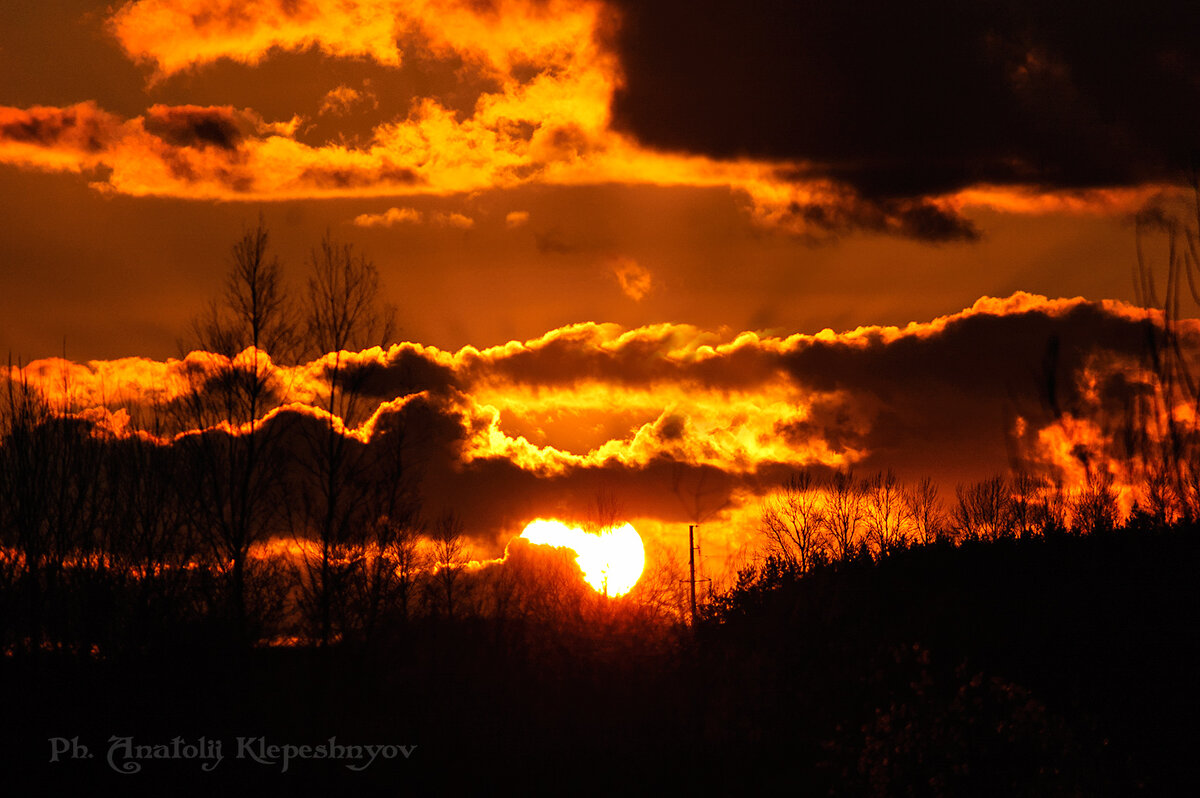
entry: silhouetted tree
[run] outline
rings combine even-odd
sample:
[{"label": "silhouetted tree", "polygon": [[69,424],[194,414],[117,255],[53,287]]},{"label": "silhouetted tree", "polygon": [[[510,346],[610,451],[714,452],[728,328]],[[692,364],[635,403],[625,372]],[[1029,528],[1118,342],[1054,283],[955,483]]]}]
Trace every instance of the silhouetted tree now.
[{"label": "silhouetted tree", "polygon": [[1085,485],[1081,488],[1071,504],[1072,518],[1072,527],[1078,533],[1094,533],[1111,532],[1116,526],[1119,515],[1118,499],[1114,486],[1114,477],[1108,470],[1096,467],[1088,470]]},{"label": "silhouetted tree", "polygon": [[189,476],[169,443],[160,442],[163,429],[152,421],[148,435],[134,434],[116,443],[110,462],[111,511],[105,515],[110,570],[131,580],[126,589],[128,604],[122,614],[125,637],[124,645],[129,651],[148,645],[162,645],[178,634],[180,625],[192,618],[199,570],[207,577],[208,561],[198,558],[200,541],[182,492]]},{"label": "silhouetted tree", "polygon": [[582,573],[575,560],[576,554],[569,549],[533,544],[522,538],[516,538],[508,544],[503,564],[489,569],[492,582],[489,586],[496,617],[523,624],[546,625],[558,629],[566,629],[577,625],[581,621],[583,601],[595,592],[584,582]]},{"label": "silhouetted tree", "polygon": [[629,595],[633,601],[666,622],[682,624],[687,617],[689,609],[689,591],[687,581],[687,563],[682,557],[683,552],[674,547],[669,547],[659,540],[648,537],[645,541],[646,551],[645,570]]},{"label": "silhouetted tree", "polygon": [[[1195,171],[1190,175],[1192,191],[1190,207],[1183,213],[1173,213],[1152,205],[1137,215],[1137,272],[1136,294],[1139,304],[1151,311],[1144,323],[1146,342],[1146,366],[1151,378],[1129,405],[1123,433],[1133,456],[1140,460],[1140,472],[1148,494],[1146,502],[1151,515],[1190,522],[1200,518],[1200,415],[1194,411],[1200,406],[1200,381],[1197,377],[1196,341],[1189,335],[1184,320],[1200,306],[1200,185]],[[1164,236],[1166,245],[1165,264],[1156,264],[1147,251],[1144,239],[1153,232]],[[1166,274],[1160,284],[1156,271],[1164,265]]]},{"label": "silhouetted tree", "polygon": [[282,525],[284,455],[278,443],[282,425],[265,423],[264,416],[278,404],[282,388],[272,366],[270,347],[291,354],[295,345],[295,328],[285,295],[279,261],[268,255],[268,235],[260,219],[258,227],[245,233],[232,248],[232,262],[222,299],[193,324],[194,345],[210,354],[205,361],[189,373],[189,390],[174,406],[180,426],[189,432],[176,443],[188,461],[192,513],[204,528],[212,556],[223,567],[228,567],[226,598],[236,640],[245,645],[253,641],[247,602],[247,567],[251,547]]},{"label": "silhouetted tree", "polygon": [[[622,514],[621,506],[615,494],[609,488],[601,487],[596,492],[583,522],[583,529],[588,532],[599,535],[612,530],[617,527]],[[601,577],[601,592],[603,596],[608,597],[608,574],[606,570]]]},{"label": "silhouetted tree", "polygon": [[[304,311],[305,343],[321,364],[325,390],[316,400],[324,412],[319,434],[309,437],[307,464],[310,477],[302,489],[303,525],[315,535],[318,549],[304,560],[308,576],[303,585],[310,594],[317,640],[325,646],[333,639],[335,610],[344,608],[354,571],[367,565],[361,545],[367,535],[372,513],[367,500],[372,489],[369,459],[364,447],[348,434],[364,420],[365,399],[362,389],[368,370],[352,362],[353,353],[372,346],[385,344],[391,334],[394,310],[378,303],[379,277],[374,264],[347,244],[336,243],[327,233],[319,248],[313,251]],[[375,527],[377,533],[392,527]],[[394,523],[408,523],[399,517]]]},{"label": "silhouetted tree", "polygon": [[1154,467],[1146,470],[1143,485],[1143,502],[1141,506],[1152,526],[1160,528],[1174,523],[1178,517],[1178,507],[1173,490],[1172,478],[1163,467]]},{"label": "silhouetted tree", "polygon": [[860,526],[863,519],[863,494],[860,484],[854,477],[851,470],[834,472],[829,485],[825,521],[834,557],[839,560],[849,560],[857,553],[860,541]]},{"label": "silhouetted tree", "polygon": [[826,520],[824,502],[820,489],[808,471],[801,471],[790,476],[781,489],[764,501],[760,511],[760,531],[766,542],[766,552],[768,556],[777,558],[799,573],[807,572],[816,560],[822,558]]},{"label": "silhouetted tree", "polygon": [[1049,487],[1043,490],[1041,502],[1040,513],[1044,519],[1042,529],[1043,535],[1053,535],[1065,532],[1067,528],[1067,499],[1062,480],[1059,478],[1052,481]]},{"label": "silhouetted tree", "polygon": [[884,473],[878,473],[863,482],[863,513],[868,543],[874,547],[877,557],[883,557],[906,541],[906,526],[908,522],[907,508],[904,501],[903,490],[894,472],[890,469]]},{"label": "silhouetted tree", "polygon": [[266,357],[285,362],[297,353],[299,344],[296,319],[283,282],[282,267],[277,257],[270,254],[269,235],[261,215],[254,229],[245,231],[231,249],[231,263],[220,298],[212,301],[206,312],[192,322],[193,343],[202,350],[232,358],[251,346],[255,351],[250,363],[243,365],[259,381],[248,381],[241,386],[246,393],[238,398],[245,403],[263,399],[271,384],[251,366],[266,365]]},{"label": "silhouetted tree", "polygon": [[1023,470],[1019,470],[1012,476],[1010,510],[1014,534],[1023,539],[1030,537],[1044,529],[1046,522],[1044,505],[1039,499],[1044,486],[1043,481]]},{"label": "silhouetted tree", "polygon": [[959,532],[964,538],[973,539],[993,540],[1012,536],[1014,527],[1011,493],[1007,481],[1000,475],[968,485],[960,485],[956,487],[957,503],[954,514],[954,520]]},{"label": "silhouetted tree", "polygon": [[52,400],[44,396],[21,369],[9,367],[0,413],[0,524],[3,531],[0,545],[13,547],[18,559],[10,564],[17,583],[15,599],[25,628],[18,633],[28,651],[38,651],[44,643],[68,641],[80,632],[78,617],[87,604],[72,600],[72,589],[92,578],[86,571],[103,567],[99,524],[106,511],[105,466],[109,450],[107,436],[86,419],[76,416],[66,375]]},{"label": "silhouetted tree", "polygon": [[350,572],[349,623],[364,642],[371,642],[387,617],[406,624],[415,609],[419,586],[428,568],[428,552],[423,539],[424,526],[420,518],[419,475],[409,454],[409,434],[402,416],[395,415],[378,421],[372,431],[369,470],[361,475],[356,492],[358,498],[372,515],[362,535],[355,535],[347,547],[353,554],[357,566]]},{"label": "silhouetted tree", "polygon": [[912,525],[914,539],[919,543],[927,545],[942,539],[947,533],[945,514],[938,496],[938,489],[930,477],[925,476],[913,487],[903,492],[905,508]]},{"label": "silhouetted tree", "polygon": [[462,521],[454,512],[447,512],[438,518],[432,531],[432,558],[434,565],[434,578],[439,591],[438,599],[447,618],[455,617],[456,602],[459,598],[457,588],[463,570],[469,561],[463,531]]},{"label": "silhouetted tree", "polygon": [[601,487],[597,489],[583,525],[586,531],[596,534],[609,530],[616,526],[622,514],[621,506],[615,494],[609,489]]}]

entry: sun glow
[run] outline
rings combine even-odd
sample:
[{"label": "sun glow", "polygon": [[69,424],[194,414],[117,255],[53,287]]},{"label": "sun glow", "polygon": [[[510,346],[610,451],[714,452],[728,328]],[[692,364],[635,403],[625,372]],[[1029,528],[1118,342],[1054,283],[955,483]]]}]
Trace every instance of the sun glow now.
[{"label": "sun glow", "polygon": [[596,533],[590,533],[555,520],[537,519],[526,526],[520,537],[532,543],[572,549],[576,554],[576,561],[583,572],[585,581],[596,591],[611,597],[623,595],[632,589],[642,574],[645,562],[645,555],[642,539],[632,525],[626,524]]}]

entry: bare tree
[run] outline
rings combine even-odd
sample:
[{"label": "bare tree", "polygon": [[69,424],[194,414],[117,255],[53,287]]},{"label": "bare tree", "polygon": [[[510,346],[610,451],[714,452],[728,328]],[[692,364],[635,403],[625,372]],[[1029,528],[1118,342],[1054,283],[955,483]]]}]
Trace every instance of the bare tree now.
[{"label": "bare tree", "polygon": [[515,622],[522,633],[529,631],[521,625],[545,626],[552,624],[557,630],[573,629],[581,620],[584,599],[595,593],[582,580],[575,552],[565,548],[531,544],[519,537],[508,543],[503,564],[490,569],[492,610],[496,617],[508,622]]},{"label": "bare tree", "polygon": [[[1144,324],[1146,339],[1146,365],[1151,377],[1129,408],[1122,432],[1146,489],[1151,516],[1168,523],[1176,519],[1191,523],[1200,517],[1200,381],[1197,377],[1197,342],[1184,321],[1200,304],[1200,184],[1196,170],[1191,175],[1191,207],[1181,214],[1150,206],[1137,215],[1137,249],[1136,294],[1139,304],[1150,310]],[[1163,236],[1166,244],[1165,277],[1160,284],[1156,265],[1147,250],[1144,239],[1154,232]]]},{"label": "bare tree", "polygon": [[604,487],[599,487],[596,492],[584,524],[585,530],[594,533],[600,533],[615,527],[622,514],[621,504],[611,489]]},{"label": "bare tree", "polygon": [[646,569],[629,595],[641,607],[670,623],[681,624],[689,617],[689,602],[687,582],[687,562],[680,558],[681,553],[657,540],[649,539],[646,544]]},{"label": "bare tree", "polygon": [[456,601],[459,597],[456,589],[463,570],[469,561],[461,520],[455,513],[449,512],[442,515],[434,525],[432,540],[433,548],[432,557],[435,569],[434,576],[439,589],[439,600],[442,604],[446,617],[452,619],[455,615]]},{"label": "bare tree", "polygon": [[[283,284],[282,268],[278,258],[270,254],[269,235],[261,215],[254,229],[245,231],[231,249],[231,267],[227,274],[221,298],[211,302],[206,312],[192,322],[192,330],[195,343],[201,349],[231,358],[252,346],[258,353],[282,360],[289,359],[297,352],[298,340],[294,314]],[[255,396],[251,394],[245,398],[250,401]]]},{"label": "bare tree", "polygon": [[[363,385],[368,371],[350,360],[354,351],[386,343],[393,327],[394,309],[378,302],[379,276],[374,264],[347,244],[335,242],[327,233],[319,248],[313,250],[304,311],[306,342],[312,355],[321,359],[326,390],[317,400],[324,413],[318,434],[308,436],[308,479],[302,489],[303,526],[316,537],[318,548],[306,561],[305,589],[312,594],[310,603],[318,641],[325,646],[334,638],[334,617],[337,606],[345,604],[354,569],[362,566],[361,545],[372,523],[367,494],[373,489],[368,474],[372,466],[364,447],[345,433],[361,424],[366,407]],[[376,533],[393,529],[390,523],[375,529]]]},{"label": "bare tree", "polygon": [[1067,530],[1067,516],[1068,504],[1065,490],[1061,479],[1055,479],[1043,492],[1040,504],[1040,512],[1043,517],[1042,528],[1043,535],[1061,533]]},{"label": "bare tree", "polygon": [[101,520],[109,509],[105,467],[110,454],[109,440],[84,419],[76,416],[67,379],[51,400],[36,386],[31,384],[23,370],[9,366],[0,415],[0,546],[13,547],[18,557],[7,565],[18,586],[17,597],[25,628],[20,637],[34,653],[46,642],[64,642],[83,629],[75,623],[84,603],[70,600],[71,584],[87,578],[82,569],[102,566]]},{"label": "bare tree", "polygon": [[1021,538],[1032,537],[1044,527],[1044,509],[1039,499],[1044,486],[1043,481],[1023,470],[1018,470],[1013,476],[1011,482],[1011,496],[1010,509],[1014,534]]},{"label": "bare tree", "polygon": [[955,510],[955,522],[961,535],[966,538],[993,540],[1011,536],[1014,528],[1011,491],[1007,482],[1002,476],[996,476],[980,482],[957,486],[956,491],[958,501]]},{"label": "bare tree", "polygon": [[927,545],[941,539],[946,533],[946,523],[945,514],[938,496],[938,489],[930,477],[926,476],[912,488],[904,492],[904,500],[908,516],[911,522],[914,537],[917,542]]},{"label": "bare tree", "polygon": [[806,573],[821,556],[824,547],[825,511],[820,489],[808,471],[801,471],[790,476],[781,489],[764,501],[760,513],[760,530],[766,541],[766,553],[800,573]]},{"label": "bare tree", "polygon": [[408,621],[414,608],[418,586],[428,566],[426,549],[422,544],[423,525],[419,517],[420,504],[417,489],[417,474],[407,454],[408,438],[406,426],[400,418],[389,418],[386,427],[377,426],[372,437],[373,469],[363,477],[368,491],[363,501],[375,516],[368,526],[366,536],[351,543],[358,566],[353,573],[353,620],[365,643],[371,640],[385,615],[393,614],[402,624]]},{"label": "bare tree", "polygon": [[234,245],[223,297],[193,324],[194,346],[209,353],[207,364],[190,371],[188,392],[174,406],[177,423],[187,434],[178,442],[190,467],[191,511],[204,527],[212,556],[229,574],[226,597],[237,641],[244,646],[252,641],[247,602],[247,570],[250,548],[281,524],[283,459],[279,441],[280,424],[265,424],[264,418],[279,402],[281,388],[271,362],[271,347],[288,356],[294,348],[295,330],[285,294],[279,262],[268,254],[268,235],[260,218],[257,228],[247,231]]},{"label": "bare tree", "polygon": [[863,494],[859,482],[855,480],[851,470],[834,472],[828,490],[828,502],[825,518],[834,557],[840,560],[847,560],[853,557],[858,550],[860,539],[860,528],[863,517]]},{"label": "bare tree", "polygon": [[[616,496],[610,488],[603,486],[597,488],[588,512],[583,522],[584,530],[597,535],[613,530],[622,516],[621,506]],[[607,570],[603,573],[601,580],[601,592],[603,596],[608,597],[608,575]]]},{"label": "bare tree", "polygon": [[110,460],[108,488],[112,493],[112,511],[106,514],[109,568],[113,575],[133,578],[128,592],[131,607],[124,613],[129,637],[126,648],[165,643],[178,633],[179,624],[189,618],[197,576],[207,576],[207,563],[197,561],[199,541],[181,490],[187,475],[171,446],[162,442],[161,419],[152,419],[149,429],[151,436],[133,435],[114,444],[114,454]]},{"label": "bare tree", "polygon": [[882,558],[906,540],[906,526],[908,522],[908,515],[902,488],[894,472],[890,469],[885,473],[878,473],[863,482],[863,512],[868,543],[875,549],[877,557]]},{"label": "bare tree", "polygon": [[390,574],[394,581],[394,592],[395,602],[401,621],[408,622],[413,612],[414,601],[420,581],[428,566],[428,556],[422,545],[421,528],[411,524],[396,526],[395,531],[386,545],[381,550],[392,566]]},{"label": "bare tree", "polygon": [[1105,468],[1092,468],[1088,470],[1086,483],[1071,503],[1073,529],[1079,533],[1089,533],[1110,532],[1115,528],[1119,514],[1117,495],[1114,486],[1114,476]]},{"label": "bare tree", "polygon": [[1161,527],[1174,523],[1179,518],[1179,508],[1175,498],[1172,476],[1158,463],[1153,463],[1147,468],[1143,486],[1144,511],[1154,526]]}]

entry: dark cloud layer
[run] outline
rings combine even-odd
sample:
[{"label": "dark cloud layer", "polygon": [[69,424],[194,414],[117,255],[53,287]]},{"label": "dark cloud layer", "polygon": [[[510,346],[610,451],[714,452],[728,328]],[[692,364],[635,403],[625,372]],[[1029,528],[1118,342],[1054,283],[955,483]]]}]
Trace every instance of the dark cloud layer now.
[{"label": "dark cloud layer", "polygon": [[[873,423],[863,442],[871,453],[863,465],[867,468],[899,467],[914,473],[967,474],[984,461],[998,469],[1007,460],[1033,454],[1019,448],[1029,443],[1013,438],[1017,418],[1023,418],[1033,431],[1055,423],[1058,413],[1081,406],[1090,376],[1098,373],[1124,380],[1117,364],[1137,364],[1145,353],[1145,321],[1091,303],[1063,304],[1056,308],[1033,306],[1010,313],[997,308],[952,318],[931,335],[908,335],[889,341],[879,334],[856,346],[844,340],[817,341],[786,356],[787,367],[797,380],[818,391],[847,391],[854,405],[874,409]],[[836,416],[820,434],[835,437],[842,425]]]},{"label": "dark cloud layer", "polygon": [[[378,411],[371,421],[350,434],[354,448],[386,473],[388,460],[400,457],[411,474],[421,473],[419,490],[430,518],[451,509],[460,514],[473,538],[494,542],[535,517],[584,518],[599,489],[611,494],[629,517],[679,524],[764,494],[797,468],[820,475],[851,466],[859,476],[894,468],[907,481],[929,474],[951,494],[955,483],[978,480],[1015,467],[1072,480],[1084,457],[1120,468],[1120,434],[1092,423],[1121,418],[1133,397],[1151,386],[1144,357],[1148,316],[1133,306],[1017,294],[1006,299],[983,299],[961,313],[902,328],[878,327],[781,339],[746,334],[726,343],[696,328],[667,324],[623,332],[611,325],[576,325],[525,343],[452,354],[409,344],[345,357],[346,373],[363,378],[364,412]],[[135,404],[156,400],[178,371],[213,389],[203,377],[220,359],[194,352],[186,362],[120,361],[74,365],[69,378],[58,373],[63,361],[31,363],[28,375],[51,390],[70,382],[74,396],[92,396],[117,412],[87,415],[120,430],[142,415]],[[298,366],[285,380],[300,392],[259,430],[298,454],[288,461],[300,469],[305,449],[324,432],[327,417],[301,397],[323,392],[320,363]],[[530,427],[548,425],[560,414],[587,426],[612,416],[614,407],[642,407],[642,419],[594,444],[572,447],[552,438],[527,440],[506,414]],[[1200,332],[1190,323],[1184,326],[1186,350],[1200,352]],[[106,397],[131,396],[123,412]]]},{"label": "dark cloud layer", "polygon": [[1130,184],[1179,177],[1200,138],[1200,5],[1180,0],[1123,3],[1016,0],[810,3],[770,0],[750,6],[721,0],[649,2],[617,0],[625,15],[617,43],[626,79],[613,104],[617,123],[651,146],[727,157],[743,155],[813,162],[814,172],[849,184],[868,199],[942,194],[973,183],[1034,184],[1064,188]]},{"label": "dark cloud layer", "polygon": [[[425,491],[432,505],[459,508],[479,533],[497,532],[544,513],[582,517],[599,484],[617,495],[626,512],[677,523],[689,521],[688,488],[708,481],[708,503],[720,507],[734,500],[737,491],[766,492],[798,465],[766,457],[745,471],[733,464],[701,465],[671,453],[668,446],[695,434],[686,411],[661,416],[655,428],[662,450],[641,462],[589,462],[550,475],[532,471],[498,453],[464,460],[470,429],[446,400],[450,382],[466,392],[491,379],[542,388],[548,395],[589,382],[666,391],[670,385],[686,385],[696,392],[755,391],[781,374],[813,399],[805,420],[781,425],[774,432],[796,451],[864,452],[854,467],[859,475],[894,467],[908,480],[929,474],[947,487],[1017,467],[1055,470],[1071,462],[1056,462],[1038,447],[1038,432],[1058,424],[1063,413],[1079,415],[1085,406],[1102,415],[1119,417],[1142,376],[1147,321],[1127,307],[1018,295],[1006,300],[982,300],[971,311],[906,329],[868,328],[849,334],[743,344],[716,356],[689,363],[662,355],[685,332],[664,324],[600,349],[587,328],[578,328],[530,349],[463,358],[457,379],[444,367],[414,368],[420,359],[406,351],[393,368],[410,376],[425,371],[422,387],[435,393],[416,397],[384,415],[413,433],[414,458],[426,471]],[[830,473],[831,466],[813,461],[807,465],[817,475]],[[1093,452],[1098,456],[1121,456],[1116,450]],[[436,386],[439,373],[448,385]]]},{"label": "dark cloud layer", "polygon": [[[910,480],[929,473],[945,485],[982,478],[1012,467],[1057,469],[1071,462],[1055,462],[1039,449],[1038,433],[1083,408],[1118,417],[1143,378],[1146,318],[1130,307],[1017,295],[1005,300],[985,299],[963,313],[907,328],[865,328],[848,333],[765,340],[749,338],[696,359],[677,354],[695,340],[696,330],[666,325],[634,331],[615,340],[599,326],[579,325],[522,347],[458,353],[454,368],[406,347],[370,369],[370,392],[384,401],[393,391],[411,395],[384,408],[379,428],[405,428],[412,459],[425,471],[424,493],[432,506],[457,508],[480,535],[489,536],[543,513],[580,516],[601,484],[616,494],[627,512],[677,522],[689,520],[678,485],[699,484],[707,473],[715,507],[733,501],[737,491],[766,492],[791,470],[803,465],[822,475],[833,468],[814,453],[848,454],[860,474],[893,467]],[[500,391],[535,387],[548,399],[600,383],[616,391],[641,389],[664,397],[683,386],[688,393],[718,395],[753,392],[765,397],[781,377],[809,398],[803,420],[778,423],[772,435],[786,442],[786,450],[769,450],[763,440],[752,464],[698,458],[707,444],[698,407],[667,410],[646,430],[640,457],[591,458],[547,471],[513,459],[508,448],[480,451],[473,443],[478,431],[472,396],[490,384]]]}]

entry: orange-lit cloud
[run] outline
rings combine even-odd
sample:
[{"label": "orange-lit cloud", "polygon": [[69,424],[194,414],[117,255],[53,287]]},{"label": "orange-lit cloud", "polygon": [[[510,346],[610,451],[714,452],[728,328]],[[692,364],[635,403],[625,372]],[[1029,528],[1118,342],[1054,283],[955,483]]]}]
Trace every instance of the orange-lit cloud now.
[{"label": "orange-lit cloud", "polygon": [[[254,434],[266,424],[297,434],[308,424],[329,425],[368,449],[381,431],[403,428],[427,474],[423,491],[432,505],[462,508],[474,535],[496,535],[541,514],[581,520],[599,478],[621,496],[630,518],[687,520],[729,507],[723,518],[745,518],[744,506],[794,468],[822,474],[849,467],[863,473],[894,467],[908,480],[930,473],[947,485],[1011,468],[1015,451],[1027,468],[1077,484],[1089,468],[1120,469],[1122,447],[1119,427],[1110,423],[1150,381],[1142,353],[1148,312],[1125,304],[1016,294],[1006,298],[984,298],[962,312],[902,327],[872,327],[786,336],[708,331],[684,325],[663,324],[627,330],[611,324],[573,324],[529,341],[450,352],[410,343],[340,355],[341,368],[362,377],[363,404],[356,420],[346,424],[315,406],[327,390],[328,358],[287,367],[257,356],[278,391],[278,407],[259,425],[203,422],[229,434]],[[230,361],[196,351],[182,360],[36,361],[24,367],[22,377],[45,393],[60,410],[90,419],[114,435],[158,429],[162,442],[198,431],[173,427],[179,418],[162,411],[196,390],[203,391]],[[1200,352],[1200,323],[1181,325],[1185,347]],[[250,363],[255,353],[248,349],[237,362]]]},{"label": "orange-lit cloud", "polygon": [[122,4],[109,20],[109,28],[131,58],[152,64],[164,75],[225,58],[251,64],[258,63],[272,48],[300,50],[314,45],[334,55],[349,57],[369,56],[385,63],[399,64],[401,56],[395,45],[396,19],[390,3],[345,3],[330,8],[330,4],[265,0],[230,2],[219,0],[144,0]]},{"label": "orange-lit cloud", "polygon": [[350,113],[354,107],[360,103],[369,102],[373,108],[378,108],[378,100],[372,91],[360,91],[344,85],[339,85],[333,89],[329,90],[322,99],[318,114],[330,114],[341,116]]},{"label": "orange-lit cloud", "polygon": [[378,226],[389,227],[397,224],[408,223],[420,223],[424,216],[418,211],[412,208],[399,208],[393,207],[382,213],[374,214],[363,214],[355,217],[354,224],[361,227],[374,227]]},{"label": "orange-lit cloud", "polygon": [[98,155],[107,150],[123,135],[122,122],[115,116],[97,108],[94,103],[87,102],[63,108],[37,106],[27,109],[0,107],[0,156],[4,161],[48,169],[79,169],[99,163]]},{"label": "orange-lit cloud", "polygon": [[427,221],[436,226],[457,228],[463,230],[472,228],[475,222],[471,217],[455,212],[438,212],[427,215],[409,207],[399,208],[393,207],[382,213],[376,214],[361,214],[353,220],[355,225],[362,227],[391,227],[397,224],[419,224]]},{"label": "orange-lit cloud", "polygon": [[433,222],[438,225],[463,229],[469,229],[474,226],[474,219],[463,214],[455,212],[437,213],[432,216]]},{"label": "orange-lit cloud", "polygon": [[635,301],[639,301],[652,289],[652,278],[650,272],[632,259],[623,257],[614,260],[610,265],[623,293]]},{"label": "orange-lit cloud", "polygon": [[[362,145],[348,145],[343,138],[308,144],[296,137],[305,119],[320,115],[348,118],[365,105],[378,106],[368,87],[334,86],[314,108],[297,108],[290,118],[265,120],[250,108],[154,106],[141,115],[122,119],[87,103],[66,108],[0,108],[0,161],[41,169],[89,172],[100,190],[133,195],[233,200],[454,195],[533,184],[560,185],[628,184],[727,188],[746,198],[752,221],[816,239],[860,229],[932,240],[971,238],[978,234],[965,214],[980,207],[1015,212],[1118,212],[1133,209],[1149,189],[1063,193],[1034,188],[981,186],[935,196],[883,199],[870,197],[827,175],[817,165],[791,159],[725,159],[655,151],[613,128],[610,111],[623,69],[609,43],[620,17],[598,0],[508,0],[484,4],[462,0],[351,0],[339,3],[203,0],[140,0],[123,4],[110,19],[109,30],[131,58],[153,66],[157,79],[226,59],[254,66],[278,51],[317,49],[333,57],[369,59],[387,68],[399,68],[410,49],[462,60],[462,68],[487,79],[495,88],[482,92],[470,113],[458,114],[436,96],[414,98],[408,113],[379,123]],[[380,217],[384,225],[390,211],[358,217],[360,225]],[[448,215],[442,223],[465,228],[465,217]]]}]

